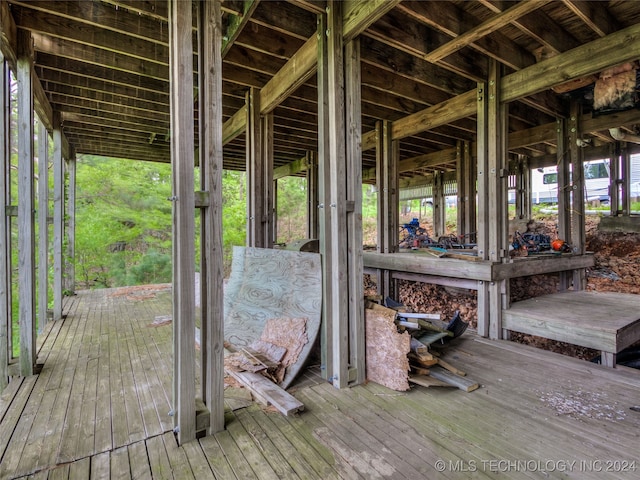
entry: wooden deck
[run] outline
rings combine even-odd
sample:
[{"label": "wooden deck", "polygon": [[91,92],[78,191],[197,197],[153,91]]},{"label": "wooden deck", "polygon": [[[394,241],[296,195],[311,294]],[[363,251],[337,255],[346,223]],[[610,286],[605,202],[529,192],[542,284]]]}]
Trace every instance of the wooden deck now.
[{"label": "wooden deck", "polygon": [[616,354],[640,340],[640,296],[631,294],[585,291],[567,291],[533,298],[513,303],[509,309],[503,311],[503,328],[582,346],[602,351],[602,363],[611,367],[615,366]]},{"label": "wooden deck", "polygon": [[40,375],[13,380],[0,397],[0,479],[28,478],[43,479],[267,479],[362,478],[367,479],[510,478],[638,478],[637,450],[640,443],[640,412],[630,409],[639,406],[640,371],[621,367],[613,369],[503,341],[486,341],[467,333],[448,348],[447,359],[481,384],[481,388],[468,394],[459,390],[417,387],[406,393],[391,391],[373,383],[341,391],[307,373],[290,391],[305,404],[305,412],[289,418],[254,405],[226,415],[227,429],[221,433],[178,447],[171,431],[170,407],[171,377],[171,325],[150,327],[157,318],[171,313],[169,292],[157,292],[151,299],[142,291],[127,297],[113,290],[81,292],[66,305],[67,319],[53,324],[42,337],[39,360],[43,365]]}]

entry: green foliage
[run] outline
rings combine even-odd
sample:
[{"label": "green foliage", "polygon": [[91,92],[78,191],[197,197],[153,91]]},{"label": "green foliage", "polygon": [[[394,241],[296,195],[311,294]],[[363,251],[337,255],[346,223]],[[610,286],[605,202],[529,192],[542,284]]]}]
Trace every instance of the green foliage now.
[{"label": "green foliage", "polygon": [[171,252],[171,218],[172,206],[170,200],[172,186],[170,165],[82,156],[77,160],[76,228],[76,262],[77,280],[80,287],[105,287],[146,283],[146,279],[153,278],[155,282],[169,282],[171,278],[170,258]]},{"label": "green foliage", "polygon": [[232,247],[245,245],[246,239],[246,176],[244,172],[230,171],[225,170],[223,173],[223,218],[222,218],[224,262],[225,268],[225,273],[229,274],[232,256]]},{"label": "green foliage", "polygon": [[305,238],[307,234],[307,194],[306,179],[299,177],[286,177],[277,181],[278,190],[277,193],[277,216],[278,220],[277,233],[277,243],[289,243],[294,240]]}]

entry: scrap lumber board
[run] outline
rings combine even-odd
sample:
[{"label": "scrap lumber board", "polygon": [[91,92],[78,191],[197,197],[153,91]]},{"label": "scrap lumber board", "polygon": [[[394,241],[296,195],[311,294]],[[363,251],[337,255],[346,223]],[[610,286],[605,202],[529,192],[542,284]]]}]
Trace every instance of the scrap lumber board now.
[{"label": "scrap lumber board", "polygon": [[304,405],[300,401],[284,390],[260,374],[249,372],[240,372],[229,369],[225,369],[227,373],[233,377],[252,391],[258,401],[266,405],[272,405],[279,411],[286,416],[304,410]]},{"label": "scrap lumber board", "polygon": [[409,375],[409,382],[425,387],[454,387],[456,386],[437,379],[429,375]]},{"label": "scrap lumber board", "polygon": [[460,389],[466,392],[470,392],[475,390],[479,388],[479,384],[467,378],[456,375],[446,370],[439,366],[435,365],[431,368],[430,375],[434,378],[443,381]]}]

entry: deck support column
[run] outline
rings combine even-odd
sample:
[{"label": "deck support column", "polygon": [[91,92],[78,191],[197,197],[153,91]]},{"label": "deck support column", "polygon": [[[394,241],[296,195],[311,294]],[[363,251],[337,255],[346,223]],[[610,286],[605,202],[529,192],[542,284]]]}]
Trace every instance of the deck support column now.
[{"label": "deck support column", "polygon": [[[488,83],[478,85],[478,220],[478,257],[498,263],[507,261],[508,227],[506,194],[507,188],[507,160],[506,156],[507,126],[507,117],[506,104],[500,101],[500,69],[496,61],[491,61],[489,71]],[[509,299],[508,279],[499,281],[481,282],[478,292],[478,334],[492,338],[502,338],[502,309],[508,305]]]},{"label": "deck support column", "polygon": [[[566,241],[570,240],[571,234],[571,189],[570,180],[571,176],[570,159],[567,148],[568,141],[567,122],[565,119],[557,119],[557,177],[558,219],[558,229],[557,233],[558,237]],[[566,291],[571,285],[572,271],[563,271],[559,273],[559,291]]]},{"label": "deck support column", "polygon": [[[345,57],[348,66],[347,70],[348,82],[360,81],[355,70],[359,68],[359,62],[355,61],[355,46],[344,55],[342,20],[342,1],[328,1],[327,14],[318,16],[318,122],[320,214],[320,251],[322,255],[323,287],[322,360],[324,368],[323,374],[337,388],[347,387],[363,376],[364,372],[358,370],[358,366],[350,363],[350,354],[365,355],[361,343],[349,344],[358,336],[357,343],[363,341],[361,312],[362,300],[362,281],[361,238],[357,226],[361,220],[359,216],[361,200],[354,191],[361,177],[356,172],[355,164],[359,161],[359,145],[354,145],[360,137],[360,116],[356,113],[360,103],[359,84],[345,87]],[[350,277],[358,280],[359,287],[349,281]],[[346,125],[345,107],[350,124]],[[350,316],[360,314],[355,319]],[[355,247],[360,237],[360,244]]]},{"label": "deck support column", "polygon": [[12,313],[11,290],[12,283],[11,278],[11,218],[8,214],[8,207],[11,203],[10,154],[10,88],[9,67],[3,56],[0,52],[0,153],[3,157],[0,174],[0,242],[2,246],[0,253],[0,392],[8,385],[8,364],[11,357],[11,343]]},{"label": "deck support column", "polygon": [[173,336],[174,350],[173,407],[174,429],[180,445],[196,438],[195,380],[195,285],[194,210],[195,206],[194,183],[194,148],[192,38],[192,3],[179,0],[171,0],[169,16],[170,35],[171,125],[171,154],[173,181]]},{"label": "deck support column", "polygon": [[349,384],[362,384],[366,379],[365,356],[365,327],[364,318],[363,261],[362,248],[363,244],[362,225],[362,154],[361,139],[362,135],[361,114],[361,88],[360,39],[356,38],[345,44],[345,97],[346,119],[346,186],[347,258],[349,273]]},{"label": "deck support column", "polygon": [[443,180],[444,172],[440,170],[436,170],[433,175],[433,234],[435,239],[437,239],[445,234],[446,222],[446,202],[444,192],[444,187]]},{"label": "deck support column", "polygon": [[65,190],[67,215],[65,224],[66,242],[66,247],[64,281],[64,290],[66,295],[72,295],[75,291],[75,218],[76,196],[76,159],[74,154],[66,162],[66,170],[68,179]]},{"label": "deck support column", "polygon": [[54,114],[54,118],[53,141],[54,145],[53,158],[53,175],[54,181],[53,204],[53,251],[54,273],[53,291],[54,295],[53,320],[57,321],[62,319],[63,299],[63,276],[64,272],[63,267],[63,248],[65,205],[64,199],[65,181],[65,164],[63,156],[61,123],[59,114]]},{"label": "deck support column", "polygon": [[[475,243],[477,234],[477,229],[476,225],[477,221],[476,205],[477,207],[476,164],[472,158],[470,142],[463,142],[462,147],[462,165],[464,189],[465,194],[464,199],[464,229],[462,233],[465,234],[466,242]],[[461,228],[459,223],[458,228]]]},{"label": "deck support column", "polygon": [[[577,101],[572,101],[570,108],[569,131],[569,141],[568,150],[570,155],[571,165],[571,192],[572,196],[571,211],[571,233],[570,242],[574,253],[581,255],[585,253],[586,236],[585,225],[585,199],[584,176],[583,150],[578,145],[578,140],[581,139],[581,126],[579,122],[581,110],[580,106]],[[574,290],[584,290],[586,286],[586,273],[585,269],[576,269],[573,273],[573,286]]]},{"label": "deck support column", "polygon": [[49,213],[48,192],[48,165],[49,161],[48,154],[48,133],[44,124],[40,121],[38,135],[38,307],[37,311],[38,321],[38,333],[42,332],[48,321],[48,220]]},{"label": "deck support column", "polygon": [[[378,232],[377,251],[381,253],[393,253],[398,251],[399,245],[399,215],[398,174],[399,142],[392,139],[392,124],[388,121],[377,123],[378,139],[376,151],[376,184],[378,192]],[[384,270],[379,272],[377,282],[378,293],[384,297],[396,297],[395,284],[391,277],[391,271]]]},{"label": "deck support column", "polygon": [[29,376],[34,373],[36,358],[36,323],[35,300],[36,285],[35,266],[35,229],[34,214],[35,206],[34,183],[34,126],[32,65],[33,59],[32,40],[29,32],[19,31],[18,36],[17,72],[18,96],[18,249],[19,263],[18,267],[20,346],[20,375]]},{"label": "deck support column", "polygon": [[199,2],[199,80],[200,124],[199,147],[200,183],[202,191],[207,192],[208,204],[200,211],[201,259],[201,376],[203,400],[209,412],[208,434],[214,434],[224,429],[224,330],[223,291],[222,190],[223,154],[222,137],[222,58],[221,53],[222,37],[221,6],[218,0]]},{"label": "deck support column", "polygon": [[620,201],[621,185],[622,187],[621,169],[620,160],[621,162],[620,147],[620,142],[617,141],[609,146],[610,156],[609,170],[610,176],[609,189],[610,205],[609,203],[610,216],[614,217],[622,213],[622,204]]},{"label": "deck support column", "polygon": [[615,142],[619,144],[620,160],[620,165],[622,173],[621,177],[622,179],[622,183],[621,208],[623,216],[629,216],[631,212],[631,179],[632,175],[631,170],[631,156],[626,142]]},{"label": "deck support column", "polygon": [[532,214],[531,207],[531,175],[527,157],[523,155],[518,155],[516,171],[516,192],[515,196],[516,218],[521,219],[530,219]]},{"label": "deck support column", "polygon": [[262,186],[262,197],[259,199],[262,203],[261,208],[262,212],[261,216],[262,234],[261,246],[264,248],[273,248],[277,232],[277,180],[273,179],[274,159],[274,124],[273,111],[265,114],[261,117],[262,143],[262,156],[263,160],[260,175]]},{"label": "deck support column", "polygon": [[318,230],[319,224],[318,216],[319,217],[318,207],[319,203],[318,192],[318,166],[317,153],[309,151],[306,154],[306,159],[307,169],[306,173],[307,195],[307,237],[310,239],[317,239],[319,234]]},{"label": "deck support column", "polygon": [[247,117],[246,144],[247,205],[246,246],[251,247],[264,247],[265,231],[265,222],[266,212],[264,208],[266,203],[264,199],[265,189],[264,177],[265,165],[263,134],[263,124],[260,112],[260,91],[256,88],[250,88],[246,95]]}]

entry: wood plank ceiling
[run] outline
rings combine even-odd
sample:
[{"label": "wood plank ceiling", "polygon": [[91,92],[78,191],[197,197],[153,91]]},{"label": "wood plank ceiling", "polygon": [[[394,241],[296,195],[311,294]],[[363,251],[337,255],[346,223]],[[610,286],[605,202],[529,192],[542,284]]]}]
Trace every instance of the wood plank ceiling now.
[{"label": "wood plank ceiling", "polygon": [[[567,0],[516,2],[451,0],[393,2],[392,8],[362,33],[362,111],[363,133],[373,130],[378,120],[396,120],[476,88],[476,83],[486,78],[490,59],[499,61],[507,74],[537,63],[539,58],[557,55],[640,22],[640,1],[583,1]],[[30,31],[35,43],[35,70],[54,110],[61,111],[64,133],[77,153],[169,162],[169,108],[167,0],[10,1],[10,12],[18,28]],[[226,32],[223,54],[224,120],[229,118],[244,106],[246,91],[251,87],[262,88],[309,38],[316,35],[317,14],[324,11],[325,3],[306,0],[277,1],[227,0],[223,4],[223,20]],[[317,102],[316,79],[314,75],[275,109],[275,167],[303,158],[306,152],[317,150]],[[556,116],[567,117],[570,97],[581,101],[586,114],[590,112],[590,91],[595,75],[584,82],[538,93],[509,104],[509,132],[522,131],[555,122]],[[400,141],[401,160],[453,148],[458,140],[474,141],[476,129],[475,118],[468,117]],[[245,169],[244,134],[225,145],[225,168]],[[531,142],[510,151],[540,157],[555,153],[555,142]],[[606,129],[588,133],[594,144],[613,141]],[[363,153],[363,168],[376,166],[373,150]],[[428,174],[433,167],[416,167],[412,174]],[[631,133],[639,133],[633,120],[624,126]]]}]

